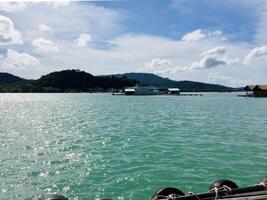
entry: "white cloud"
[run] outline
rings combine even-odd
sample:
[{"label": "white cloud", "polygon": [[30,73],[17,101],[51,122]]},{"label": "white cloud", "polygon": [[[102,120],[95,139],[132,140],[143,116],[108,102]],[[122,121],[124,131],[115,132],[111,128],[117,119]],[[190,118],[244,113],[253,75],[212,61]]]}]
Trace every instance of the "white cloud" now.
[{"label": "white cloud", "polygon": [[213,84],[221,84],[230,86],[235,87],[242,87],[249,84],[252,84],[252,81],[250,80],[244,80],[232,77],[232,76],[221,75],[216,72],[212,72],[214,73],[209,73],[208,78],[208,82],[212,83]]},{"label": "white cloud", "polygon": [[163,74],[173,74],[187,70],[187,67],[178,66],[174,66],[170,60],[158,58],[156,58],[151,61],[152,62],[146,63],[146,70],[150,71],[156,74],[162,75]]},{"label": "white cloud", "polygon": [[39,39],[35,39],[32,43],[33,46],[37,48],[38,51],[46,53],[54,53],[59,51],[59,49],[52,41],[44,39],[45,38],[37,38]]},{"label": "white cloud", "polygon": [[262,47],[257,47],[251,50],[246,56],[244,60],[244,64],[249,64],[254,62],[258,60],[259,59],[263,58],[267,58],[267,46],[260,46]]},{"label": "white cloud", "polygon": [[210,35],[216,36],[220,36],[224,33],[222,31],[218,30],[211,32]]},{"label": "white cloud", "polygon": [[193,62],[190,67],[191,70],[202,69],[208,68],[212,68],[216,67],[220,65],[226,65],[226,62],[222,59],[216,56],[206,56],[199,61]]},{"label": "white cloud", "polygon": [[56,0],[58,1],[52,0],[50,0],[46,2],[51,3],[55,6],[53,7],[65,6],[69,5],[71,1],[72,0]]},{"label": "white cloud", "polygon": [[20,16],[13,14],[12,18],[16,24],[20,24],[25,37],[32,38],[40,37],[40,33],[36,31],[34,33],[33,27],[37,27],[41,24],[47,25],[53,28],[52,30],[53,36],[61,37],[58,40],[67,40],[73,42],[73,40],[78,38],[81,33],[90,33],[91,37],[95,38],[95,42],[101,41],[103,45],[103,42],[110,39],[122,31],[122,23],[125,19],[124,15],[126,15],[122,10],[109,8],[93,4],[94,3],[88,3],[74,2],[69,4],[72,6],[63,6],[55,8],[53,5],[53,2],[49,3],[29,3],[26,11]]},{"label": "white cloud", "polygon": [[16,30],[12,21],[10,18],[0,15],[0,46],[6,45],[17,44],[23,44],[22,36],[20,32]]},{"label": "white cloud", "polygon": [[172,66],[174,67],[160,70],[155,70],[154,73],[160,75],[164,75],[175,74],[177,73],[186,71],[188,68],[187,66]]},{"label": "white cloud", "polygon": [[[86,63],[94,63],[94,67],[90,68],[80,68],[94,74],[106,74],[138,71],[139,72],[149,72],[166,75],[175,79],[190,79],[200,81],[206,81],[207,72],[216,70],[221,71],[225,71],[234,70],[239,67],[215,67],[222,65],[232,65],[238,63],[239,61],[236,57],[243,56],[247,50],[247,46],[230,45],[227,43],[223,43],[219,38],[216,40],[203,40],[198,43],[187,43],[166,38],[140,34],[130,34],[120,36],[110,41],[108,48],[97,49],[90,45],[86,48],[73,48],[73,40],[69,43],[58,43],[62,46],[65,45],[65,49],[58,54],[49,54],[49,60],[44,59],[41,61],[47,65],[60,66],[86,66]],[[228,57],[224,49],[226,49],[230,56]],[[197,63],[197,67],[193,65],[192,63]],[[202,54],[204,55],[200,58],[197,57]],[[49,61],[52,63],[46,63]],[[106,63],[109,63],[108,67]],[[221,45],[217,47],[216,45]]]},{"label": "white cloud", "polygon": [[182,37],[182,40],[187,42],[196,41],[206,38],[206,34],[200,29],[199,29],[197,30],[196,30],[190,33],[188,33]]},{"label": "white cloud", "polygon": [[[200,41],[200,42],[190,44],[165,38],[146,35],[137,35],[133,34],[119,37],[112,42],[112,48],[102,51],[103,55],[109,61],[111,68],[101,68],[105,74],[106,69],[110,74],[114,69],[118,72],[127,71],[150,72],[158,74],[162,74],[174,79],[188,79],[200,81],[207,81],[207,72],[217,71],[221,72],[232,71],[236,74],[240,73],[241,74],[247,73],[248,70],[241,65],[238,57],[242,58],[248,50],[248,46],[246,45],[231,44],[222,42],[219,38],[214,38]],[[202,68],[195,68],[191,67],[192,63],[199,63],[208,53],[209,52],[209,57],[202,61]],[[102,59],[100,55],[96,56],[91,56],[90,61],[94,60],[93,62],[99,63],[96,58]],[[88,55],[93,51],[88,51],[87,58],[89,60]],[[236,72],[241,69],[243,73]],[[100,65],[105,66],[104,62]],[[202,53],[202,57],[198,58]],[[214,65],[217,61],[218,65]],[[215,55],[218,57],[211,57]],[[91,71],[95,69],[88,69]],[[95,70],[98,71],[99,67]],[[216,45],[220,45],[217,48]]]},{"label": "white cloud", "polygon": [[40,24],[42,25],[38,25],[40,26],[38,27],[40,31],[45,32],[51,31],[51,28],[48,26],[44,24]]},{"label": "white cloud", "polygon": [[186,35],[183,36],[181,40],[183,41],[190,42],[194,41],[198,41],[205,38],[220,38],[220,40],[227,40],[227,38],[226,38],[221,30],[211,31],[203,31],[202,29],[198,29],[194,31],[186,34]]},{"label": "white cloud", "polygon": [[216,47],[212,49],[205,51],[199,55],[201,56],[199,57],[204,57],[208,55],[214,55],[216,56],[225,55],[226,51],[226,48],[223,46],[218,46],[220,47]]},{"label": "white cloud", "polygon": [[[127,67],[126,62],[119,60],[119,55],[114,54],[109,52],[110,44],[107,42],[117,37],[123,30],[123,26],[122,22],[126,19],[126,12],[120,9],[115,9],[92,3],[71,2],[69,6],[54,7],[52,3],[51,4],[43,2],[37,3],[30,2],[26,4],[27,8],[23,12],[17,13],[15,12],[7,14],[13,21],[23,35],[24,44],[19,47],[20,51],[31,52],[33,47],[28,44],[32,44],[34,39],[41,37],[47,40],[50,40],[58,47],[54,49],[59,49],[59,53],[44,53],[38,58],[42,64],[43,67],[33,68],[28,68],[24,72],[20,72],[21,75],[27,77],[37,77],[48,72],[66,68],[66,66],[80,66],[80,67],[88,65],[89,58],[95,67],[88,69],[83,69],[92,73],[108,73],[115,68],[109,66],[121,66],[123,65]],[[81,33],[89,33],[94,39],[94,44],[90,45],[86,48],[74,48],[74,43],[73,41],[79,37]],[[43,33],[42,34],[38,28],[41,23],[49,26],[53,29],[49,32]],[[102,65],[104,61],[103,57],[114,63],[107,65],[108,64]],[[0,68],[2,65],[3,59],[0,59]],[[0,54],[7,50],[0,49]],[[1,42],[1,32],[0,35],[0,46]],[[35,51],[39,50],[36,46]],[[143,66],[146,61],[143,60]],[[121,72],[125,70],[117,70]]]},{"label": "white cloud", "polygon": [[27,5],[23,2],[16,1],[12,2],[0,2],[0,11],[11,12],[22,11],[26,6]]},{"label": "white cloud", "polygon": [[236,65],[241,63],[240,58],[237,57],[235,58],[230,59],[226,57],[227,59],[226,60],[226,64],[229,65]]},{"label": "white cloud", "polygon": [[197,69],[212,68],[222,65],[234,65],[239,63],[239,58],[235,58],[233,59],[229,58],[226,54],[226,48],[222,46],[221,46],[205,51],[199,55],[203,58],[199,61],[193,62],[189,68],[189,69],[193,70]]},{"label": "white cloud", "polygon": [[63,6],[67,6],[69,5],[71,1],[75,2],[76,0],[33,0],[35,1],[27,0],[20,0],[23,1],[29,2],[37,4],[40,3],[44,3],[48,5],[52,5],[54,7],[52,8],[57,8]]},{"label": "white cloud", "polygon": [[20,53],[12,49],[8,49],[6,57],[4,60],[3,65],[6,68],[17,68],[24,69],[29,66],[36,66],[40,64],[40,61],[36,58],[29,54],[25,53]]},{"label": "white cloud", "polygon": [[164,67],[168,67],[172,66],[171,62],[169,60],[165,59],[156,58],[154,59],[150,62],[146,64],[147,68],[152,69],[156,69]]},{"label": "white cloud", "polygon": [[[53,41],[52,45],[60,47],[60,52],[56,53],[44,54],[38,58],[45,67],[32,68],[32,72],[27,68],[22,76],[36,77],[47,72],[64,69],[68,66],[77,66],[84,70],[94,74],[109,74],[119,72],[143,71],[161,74],[166,74],[169,78],[186,80],[207,81],[207,73],[216,71],[222,74],[227,74],[241,78],[251,77],[251,79],[263,81],[267,79],[260,74],[267,73],[262,63],[255,63],[255,67],[253,72],[247,67],[240,65],[233,67],[226,67],[240,62],[239,59],[234,57],[239,57],[243,59],[250,50],[251,45],[247,42],[242,43],[222,40],[220,39],[225,36],[221,31],[212,31],[199,29],[200,39],[195,42],[187,42],[159,36],[125,32],[123,20],[127,19],[127,13],[119,9],[113,9],[95,4],[84,4],[76,2],[68,6],[64,6],[57,9],[51,4],[43,3],[27,4],[27,10],[22,13],[8,13],[9,17],[14,21],[23,35],[24,45],[19,47],[23,51],[30,52],[29,41],[41,37]],[[93,39],[85,48],[73,48],[77,44],[81,33],[90,33]],[[49,36],[37,29],[41,23],[53,27],[53,31],[49,32]],[[190,69],[192,63],[197,63],[200,68]],[[94,67],[87,67],[88,63],[92,63]],[[89,43],[82,42],[81,47]],[[229,34],[229,38],[235,38],[235,37]],[[188,35],[186,39],[192,39]],[[225,65],[221,67],[216,67],[220,65]]]},{"label": "white cloud", "polygon": [[[25,9],[29,4],[35,4],[44,3],[48,5],[52,5],[55,9],[56,8],[63,6],[67,6],[70,4],[71,0],[15,0],[2,0],[0,3],[0,11],[11,12],[21,11]],[[76,1],[74,0],[72,0],[72,1]]]},{"label": "white cloud", "polygon": [[200,54],[201,59],[202,60],[193,62],[190,66],[179,66],[173,65],[171,61],[170,60],[157,58],[148,63],[146,63],[146,69],[158,74],[175,74],[175,73],[202,69],[213,68],[222,65],[234,65],[240,63],[239,58],[235,58],[233,59],[229,58],[226,54],[226,48],[222,46],[220,46],[209,50],[205,51]]},{"label": "white cloud", "polygon": [[77,46],[79,47],[83,47],[87,45],[91,40],[91,36],[88,34],[80,34],[79,38],[76,40],[75,41]]}]

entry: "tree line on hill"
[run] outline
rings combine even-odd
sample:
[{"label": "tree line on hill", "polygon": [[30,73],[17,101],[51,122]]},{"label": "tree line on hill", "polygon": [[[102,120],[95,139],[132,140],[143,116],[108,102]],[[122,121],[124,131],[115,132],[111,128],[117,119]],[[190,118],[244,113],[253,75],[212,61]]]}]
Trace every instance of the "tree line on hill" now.
[{"label": "tree line on hill", "polygon": [[221,85],[205,83],[190,81],[176,81],[161,77],[157,75],[148,73],[130,73],[120,74],[101,76],[94,76],[86,72],[78,70],[72,69],[49,73],[36,80],[29,80],[18,77],[11,74],[5,73],[0,73],[0,92],[105,92],[113,90],[120,90],[127,87],[132,87],[137,85],[142,86],[153,86],[161,88],[168,88],[175,87],[179,88],[183,92],[228,92],[240,90],[240,88],[234,88],[228,87]]},{"label": "tree line on hill", "polygon": [[5,73],[0,74],[0,92],[103,92],[108,91],[112,89],[118,89],[135,86],[139,81],[129,79],[124,76],[120,77],[110,76],[94,76],[90,74],[83,71],[77,70],[62,70],[64,71],[55,72],[45,75],[40,78],[36,80],[30,80],[22,79],[13,75]]},{"label": "tree line on hill", "polygon": [[193,81],[184,80],[180,81],[171,80],[168,78],[164,78],[160,76],[150,73],[126,73],[122,74],[117,74],[114,76],[120,77],[125,76],[130,79],[133,79],[138,81],[140,86],[151,86],[167,88],[178,88],[183,92],[230,92],[244,89],[242,88],[234,88],[216,84],[205,83]]}]

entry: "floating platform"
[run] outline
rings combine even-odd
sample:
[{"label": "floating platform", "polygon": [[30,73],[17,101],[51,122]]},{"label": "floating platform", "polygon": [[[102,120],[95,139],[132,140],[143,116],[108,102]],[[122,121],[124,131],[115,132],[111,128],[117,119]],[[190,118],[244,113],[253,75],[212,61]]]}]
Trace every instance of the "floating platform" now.
[{"label": "floating platform", "polygon": [[204,95],[199,93],[193,94],[195,93],[181,94],[163,94],[147,95],[133,95],[135,94],[131,95],[127,95],[124,93],[112,93],[112,95],[119,96],[124,96],[122,95],[127,96],[202,96]]},{"label": "floating platform", "polygon": [[236,95],[239,97],[255,97],[251,94],[247,95],[245,94],[243,95]]},{"label": "floating platform", "polygon": [[112,95],[117,95],[122,96],[120,95],[125,95],[125,93],[122,93],[118,92],[116,93],[112,93]]},{"label": "floating platform", "polygon": [[195,93],[197,94],[191,93],[187,93],[189,94],[181,94],[177,96],[203,96],[203,94],[199,94]]}]

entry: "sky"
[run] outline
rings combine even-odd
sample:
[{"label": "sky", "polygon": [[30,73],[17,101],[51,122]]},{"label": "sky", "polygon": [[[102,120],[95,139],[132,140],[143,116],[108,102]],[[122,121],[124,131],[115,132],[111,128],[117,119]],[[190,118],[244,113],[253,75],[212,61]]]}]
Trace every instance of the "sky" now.
[{"label": "sky", "polygon": [[267,0],[218,0],[214,1],[206,0],[145,0],[73,1],[64,0],[60,1],[20,1],[14,2],[0,1],[0,72],[8,72],[25,78],[34,79],[51,72],[67,69],[79,69],[95,75],[103,75],[130,72],[141,72],[152,73],[175,80],[189,80],[220,84],[235,87],[243,86],[249,84],[267,84]]}]

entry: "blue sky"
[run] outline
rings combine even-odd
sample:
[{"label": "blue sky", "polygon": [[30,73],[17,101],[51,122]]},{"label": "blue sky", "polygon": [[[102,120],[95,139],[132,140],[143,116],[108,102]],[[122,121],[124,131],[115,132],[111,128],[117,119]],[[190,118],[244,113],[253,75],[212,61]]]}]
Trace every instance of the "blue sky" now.
[{"label": "blue sky", "polygon": [[223,84],[230,86],[241,86],[254,83],[261,84],[267,83],[265,75],[267,71],[267,0],[218,0],[214,1],[206,0],[152,0],[94,1],[72,2],[63,0],[52,2],[25,2],[21,1],[13,3],[6,1],[0,1],[0,71],[9,72],[27,78],[37,78],[44,74],[52,71],[73,68],[79,68],[95,75],[129,72],[144,72],[153,73],[176,80],[191,80]]},{"label": "blue sky", "polygon": [[257,26],[258,18],[258,12],[260,8],[257,4],[246,3],[233,5],[235,1],[231,0],[216,0],[218,1],[202,0],[198,1],[194,0],[178,0],[174,1],[170,0],[148,0],[144,1],[132,0],[124,1],[97,3],[100,5],[115,9],[119,9],[126,10],[128,17],[125,24],[128,31],[133,32],[159,35],[167,37],[180,38],[183,34],[194,30],[200,28],[211,30],[221,30],[225,33],[230,35],[240,42],[242,40],[247,41],[251,41],[255,33],[255,26]]}]

